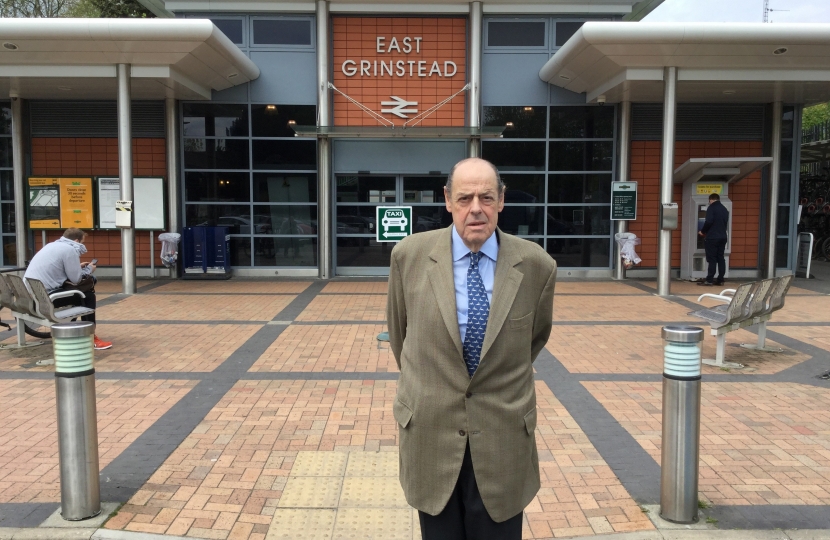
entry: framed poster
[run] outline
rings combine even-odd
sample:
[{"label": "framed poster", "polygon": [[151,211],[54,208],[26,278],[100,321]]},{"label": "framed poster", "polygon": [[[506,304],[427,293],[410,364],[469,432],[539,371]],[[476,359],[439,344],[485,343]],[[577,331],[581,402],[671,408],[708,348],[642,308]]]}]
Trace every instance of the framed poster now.
[{"label": "framed poster", "polygon": [[[166,198],[165,183],[163,177],[133,177],[133,201],[134,229],[139,230],[165,230],[166,224]],[[115,211],[116,201],[120,199],[120,182],[118,177],[97,177],[98,219],[98,229],[116,229],[115,222]]]},{"label": "framed poster", "polygon": [[28,182],[28,190],[29,228],[34,229],[64,229],[72,227],[84,229],[90,229],[94,227],[94,222],[92,178],[66,178],[44,177],[29,177]]}]

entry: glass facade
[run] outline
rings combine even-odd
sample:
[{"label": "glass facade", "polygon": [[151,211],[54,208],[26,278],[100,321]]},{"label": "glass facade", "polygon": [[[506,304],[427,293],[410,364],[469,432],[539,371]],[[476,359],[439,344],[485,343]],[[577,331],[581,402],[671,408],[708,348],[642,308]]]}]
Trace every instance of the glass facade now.
[{"label": "glass facade", "polygon": [[615,108],[611,106],[598,107],[582,106],[484,106],[483,121],[486,126],[507,126],[502,139],[482,141],[482,156],[498,166],[507,187],[505,208],[499,218],[499,225],[506,232],[535,241],[542,245],[561,267],[608,268],[611,264],[610,189],[615,166]]},{"label": "glass facade", "polygon": [[316,107],[303,105],[186,103],[182,105],[182,160],[184,171],[184,226],[227,226],[231,237],[231,265],[236,268],[261,267],[317,267],[317,173],[316,140],[295,137],[291,124],[316,124]]},{"label": "glass facade", "polygon": [[784,106],[783,111],[781,141],[781,156],[776,239],[775,261],[778,268],[793,268],[792,260],[795,256],[794,252],[797,247],[797,242],[790,242],[791,236],[796,237],[797,192],[793,194],[794,188],[792,180],[797,171],[798,154],[800,150],[798,138],[800,131],[800,123],[801,107]]},{"label": "glass facade", "polygon": [[9,103],[0,103],[0,232],[3,248],[0,254],[0,266],[16,266],[15,218],[12,141],[11,110]]}]

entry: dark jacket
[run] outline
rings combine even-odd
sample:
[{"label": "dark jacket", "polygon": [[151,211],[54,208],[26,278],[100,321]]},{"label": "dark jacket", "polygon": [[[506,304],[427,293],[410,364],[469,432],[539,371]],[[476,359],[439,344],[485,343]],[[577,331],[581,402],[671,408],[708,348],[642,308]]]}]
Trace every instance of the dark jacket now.
[{"label": "dark jacket", "polygon": [[714,240],[727,239],[727,235],[729,216],[729,212],[720,201],[716,201],[709,205],[706,214],[705,222],[701,230],[708,240]]}]

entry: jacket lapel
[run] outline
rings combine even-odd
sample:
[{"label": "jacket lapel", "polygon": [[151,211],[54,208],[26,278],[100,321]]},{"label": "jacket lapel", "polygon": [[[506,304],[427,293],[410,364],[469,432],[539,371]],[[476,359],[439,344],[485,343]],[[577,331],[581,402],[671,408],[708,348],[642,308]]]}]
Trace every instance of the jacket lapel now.
[{"label": "jacket lapel", "polygon": [[494,278],[494,288],[490,311],[480,358],[483,362],[488,351],[502,327],[513,304],[523,278],[523,274],[515,268],[522,260],[513,243],[513,239],[498,230],[500,240],[501,240]]},{"label": "jacket lapel", "polygon": [[451,242],[452,224],[440,236],[438,241],[428,256],[434,263],[427,273],[443,319],[460,357],[463,359],[463,352],[458,323],[455,295]]}]

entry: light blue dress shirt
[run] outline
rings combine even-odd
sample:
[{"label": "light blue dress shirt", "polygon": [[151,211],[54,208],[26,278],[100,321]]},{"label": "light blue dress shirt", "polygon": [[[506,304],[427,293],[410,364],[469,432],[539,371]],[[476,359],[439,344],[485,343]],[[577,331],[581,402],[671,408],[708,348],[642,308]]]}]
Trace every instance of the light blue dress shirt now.
[{"label": "light blue dress shirt", "polygon": [[[452,249],[454,284],[455,290],[458,325],[462,344],[465,338],[468,315],[467,280],[467,274],[470,264],[470,250],[463,242],[454,225],[452,231]],[[499,247],[495,231],[485,242],[480,250],[484,255],[479,261],[479,270],[489,302],[492,304],[495,270]]]}]

